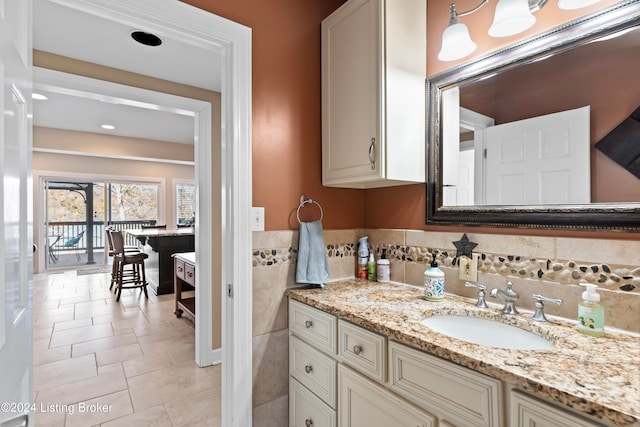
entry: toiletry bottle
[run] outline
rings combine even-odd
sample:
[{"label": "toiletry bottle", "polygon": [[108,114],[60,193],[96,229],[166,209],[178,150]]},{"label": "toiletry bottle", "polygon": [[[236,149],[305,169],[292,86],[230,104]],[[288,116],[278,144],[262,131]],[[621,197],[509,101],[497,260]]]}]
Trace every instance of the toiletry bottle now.
[{"label": "toiletry bottle", "polygon": [[604,336],[604,308],[600,303],[600,296],[597,292],[597,286],[593,284],[585,284],[587,290],[582,293],[582,300],[578,306],[578,328],[580,332],[594,336]]},{"label": "toiletry bottle", "polygon": [[358,252],[358,264],[357,277],[362,279],[366,279],[368,274],[367,271],[367,264],[369,256],[368,241],[368,237],[366,236],[359,239]]},{"label": "toiletry bottle", "polygon": [[382,283],[390,281],[390,261],[387,259],[386,248],[382,248],[382,253],[380,258],[377,262],[376,268],[377,272],[376,275],[377,281]]},{"label": "toiletry bottle", "polygon": [[443,301],[444,299],[445,276],[442,270],[438,268],[438,266],[435,253],[434,252],[431,265],[424,273],[424,285],[425,299],[431,301]]},{"label": "toiletry bottle", "polygon": [[368,274],[367,279],[371,281],[375,281],[376,279],[376,265],[373,252],[371,252],[369,256],[369,260],[367,266],[367,270]]}]

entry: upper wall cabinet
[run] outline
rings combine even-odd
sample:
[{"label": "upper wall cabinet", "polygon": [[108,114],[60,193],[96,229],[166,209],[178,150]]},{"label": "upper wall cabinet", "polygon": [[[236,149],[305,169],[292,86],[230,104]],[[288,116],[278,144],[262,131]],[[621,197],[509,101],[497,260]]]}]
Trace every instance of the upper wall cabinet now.
[{"label": "upper wall cabinet", "polygon": [[322,108],[323,186],[358,188],[372,188],[425,182],[425,89],[426,67],[426,0],[349,0],[322,22]]}]

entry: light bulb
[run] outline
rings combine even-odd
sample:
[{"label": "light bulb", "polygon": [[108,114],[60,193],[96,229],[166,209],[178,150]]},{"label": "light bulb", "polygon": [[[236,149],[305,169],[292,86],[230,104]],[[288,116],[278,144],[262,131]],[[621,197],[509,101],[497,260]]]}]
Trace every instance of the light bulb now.
[{"label": "light bulb", "polygon": [[529,8],[528,0],[499,0],[496,9],[493,22],[488,32],[491,37],[505,37],[517,34],[526,30],[535,24],[536,20]]}]

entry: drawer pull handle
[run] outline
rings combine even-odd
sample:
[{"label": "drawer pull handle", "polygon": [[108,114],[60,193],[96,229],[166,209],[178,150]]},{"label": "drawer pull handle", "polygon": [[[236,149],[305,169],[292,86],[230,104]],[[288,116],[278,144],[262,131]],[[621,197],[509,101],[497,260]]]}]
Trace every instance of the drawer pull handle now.
[{"label": "drawer pull handle", "polygon": [[363,350],[363,348],[359,345],[355,345],[353,348],[353,350],[354,354],[359,355]]},{"label": "drawer pull handle", "polygon": [[310,427],[313,426],[313,421],[310,419],[306,419],[305,422],[306,427]]},{"label": "drawer pull handle", "polygon": [[311,320],[307,320],[305,323],[305,327],[308,329],[312,327],[313,326],[313,322]]},{"label": "drawer pull handle", "polygon": [[305,372],[307,373],[311,373],[313,369],[311,365],[306,365],[305,368]]}]

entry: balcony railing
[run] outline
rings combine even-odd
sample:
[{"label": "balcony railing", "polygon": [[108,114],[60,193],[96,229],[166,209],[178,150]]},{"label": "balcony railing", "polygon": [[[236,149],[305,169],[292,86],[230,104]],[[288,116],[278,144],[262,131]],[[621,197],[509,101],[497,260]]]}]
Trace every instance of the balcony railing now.
[{"label": "balcony railing", "polygon": [[[54,247],[58,251],[69,251],[84,250],[88,249],[86,228],[87,226],[86,222],[70,221],[64,221],[60,222],[49,222],[47,227],[46,234],[48,240],[47,247]],[[142,220],[133,220],[131,221],[112,221],[110,224],[117,230],[122,231],[130,229],[138,229],[145,225],[155,225],[156,221]],[[93,243],[92,248],[97,249],[105,249],[105,223],[93,222]],[[77,245],[64,247],[64,244],[80,234],[83,230],[85,232],[79,240]],[[125,233],[125,244],[129,246],[137,246],[137,240],[131,236]]]}]

